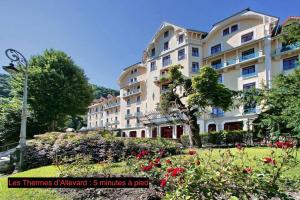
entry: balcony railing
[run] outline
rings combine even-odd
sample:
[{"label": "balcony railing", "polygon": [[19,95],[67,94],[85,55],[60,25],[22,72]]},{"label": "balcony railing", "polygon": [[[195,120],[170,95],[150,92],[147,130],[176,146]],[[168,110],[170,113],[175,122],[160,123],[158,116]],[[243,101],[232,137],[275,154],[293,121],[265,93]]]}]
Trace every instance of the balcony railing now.
[{"label": "balcony railing", "polygon": [[256,75],[255,71],[254,73],[244,74],[242,76],[243,78],[247,78],[256,76]]},{"label": "balcony railing", "polygon": [[296,50],[300,49],[300,42],[299,42],[292,44],[283,46],[276,49],[273,53],[273,55],[277,55],[287,52]]},{"label": "balcony railing", "polygon": [[256,113],[256,108],[244,108],[244,114],[247,114]]},{"label": "balcony railing", "polygon": [[250,54],[244,55],[243,55],[239,58],[239,62],[241,62],[251,59],[255,58],[259,56],[258,53],[259,52],[255,52]]},{"label": "balcony railing", "polygon": [[125,114],[125,119],[130,118],[134,115],[131,114]]},{"label": "balcony railing", "polygon": [[129,92],[123,94],[123,97],[126,97],[134,95],[141,93],[141,89],[135,89],[137,90],[133,90]]},{"label": "balcony railing", "polygon": [[118,103],[115,103],[107,104],[104,109],[109,109],[115,107],[120,106],[120,105],[119,101]]},{"label": "balcony railing", "polygon": [[141,112],[137,112],[133,115],[136,117],[140,117],[143,116],[143,113]]},{"label": "balcony railing", "polygon": [[222,62],[211,66],[215,69],[221,69],[226,67],[229,66],[241,63],[251,59],[257,58],[259,57],[259,53],[258,52],[254,52],[254,53],[242,56],[241,56],[238,58],[234,58],[226,60],[224,63]]}]

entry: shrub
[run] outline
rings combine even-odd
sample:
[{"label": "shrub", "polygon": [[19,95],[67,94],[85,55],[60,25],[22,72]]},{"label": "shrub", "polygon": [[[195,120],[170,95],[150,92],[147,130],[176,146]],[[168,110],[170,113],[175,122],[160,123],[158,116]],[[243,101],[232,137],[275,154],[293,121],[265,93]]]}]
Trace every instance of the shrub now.
[{"label": "shrub", "polygon": [[164,139],[136,138],[129,138],[127,139],[114,137],[110,132],[98,133],[100,132],[93,131],[85,134],[77,133],[48,133],[36,136],[35,139],[28,142],[24,158],[25,166],[28,169],[52,164],[53,160],[58,156],[63,157],[71,157],[78,154],[91,156],[91,162],[97,163],[108,159],[108,153],[109,151],[113,162],[118,162],[131,155],[132,151],[138,152],[144,149],[150,150],[152,152],[156,152],[165,149],[164,155],[172,155],[180,153],[180,145],[174,141]]},{"label": "shrub", "polygon": [[189,135],[188,134],[185,134],[181,135],[181,136],[180,140],[183,146],[185,147],[189,147],[190,145]]},{"label": "shrub", "polygon": [[222,130],[222,131],[213,132],[209,132],[201,134],[201,139],[203,144],[213,144],[217,145],[226,144],[233,144],[246,142],[245,141],[244,137],[245,139],[246,132],[241,130],[229,131]]}]

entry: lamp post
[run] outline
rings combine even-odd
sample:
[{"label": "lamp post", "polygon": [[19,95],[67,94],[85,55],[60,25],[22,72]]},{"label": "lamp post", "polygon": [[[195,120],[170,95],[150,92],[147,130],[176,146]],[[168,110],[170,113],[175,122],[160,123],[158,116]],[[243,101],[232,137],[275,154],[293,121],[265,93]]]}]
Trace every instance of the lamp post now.
[{"label": "lamp post", "polygon": [[19,162],[16,167],[17,167],[17,171],[21,171],[23,168],[23,166],[24,152],[26,148],[26,133],[27,113],[27,97],[28,77],[28,63],[26,59],[21,53],[16,50],[12,49],[7,49],[5,52],[6,56],[10,59],[11,63],[7,66],[3,66],[4,70],[11,74],[15,73],[20,71],[14,65],[19,66],[24,68],[24,75],[23,96],[22,108],[21,123],[20,135],[19,146],[16,148],[19,148],[20,152],[19,158]]}]

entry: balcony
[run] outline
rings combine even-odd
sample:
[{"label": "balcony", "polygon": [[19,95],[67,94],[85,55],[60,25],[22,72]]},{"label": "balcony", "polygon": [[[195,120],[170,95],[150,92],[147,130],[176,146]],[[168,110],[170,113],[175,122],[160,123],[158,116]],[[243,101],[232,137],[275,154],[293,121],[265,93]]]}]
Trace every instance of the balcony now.
[{"label": "balcony", "polygon": [[108,104],[104,107],[105,110],[116,107],[120,106],[120,105],[119,101],[118,103],[114,103]]},{"label": "balcony", "polygon": [[133,90],[129,92],[123,94],[123,98],[131,96],[136,95],[141,93],[141,89],[136,89],[134,90]]},{"label": "balcony", "polygon": [[168,82],[167,78],[168,76],[168,74],[164,73],[166,74],[162,74],[158,76],[155,76],[154,78],[154,82],[157,83]]},{"label": "balcony", "polygon": [[143,113],[141,112],[137,112],[133,115],[136,117],[142,117],[143,115]]},{"label": "balcony", "polygon": [[243,79],[245,79],[257,76],[257,74],[255,71],[254,73],[244,74],[242,76]]},{"label": "balcony", "polygon": [[134,116],[131,114],[125,114],[125,119],[132,118]]},{"label": "balcony", "polygon": [[273,53],[273,56],[277,56],[283,54],[289,53],[296,50],[300,50],[300,42],[297,43],[288,45],[286,45],[276,49]]},{"label": "balcony", "polygon": [[253,108],[244,108],[244,114],[252,114],[256,113],[256,108],[255,107]]},{"label": "balcony", "polygon": [[125,126],[126,128],[130,128],[131,126],[131,124],[126,124]]},{"label": "balcony", "polygon": [[213,68],[217,70],[226,68],[227,67],[233,66],[239,64],[245,63],[246,62],[251,61],[255,59],[259,59],[258,58],[263,56],[264,55],[260,55],[258,52],[254,52],[254,53],[242,56],[241,56],[238,58],[234,58],[226,60],[224,63],[220,63],[215,65],[212,65]]}]

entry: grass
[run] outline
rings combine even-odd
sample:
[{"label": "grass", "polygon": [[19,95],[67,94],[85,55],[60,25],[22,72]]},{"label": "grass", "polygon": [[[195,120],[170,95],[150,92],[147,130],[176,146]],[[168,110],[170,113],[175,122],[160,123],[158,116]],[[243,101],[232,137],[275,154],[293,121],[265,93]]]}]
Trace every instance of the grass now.
[{"label": "grass", "polygon": [[[12,188],[14,189],[7,188],[7,177],[3,177],[5,178],[0,178],[0,200],[12,199],[17,200],[38,200],[42,199],[44,200],[48,199],[59,200],[66,200],[67,198],[59,195],[56,190],[50,189],[24,189]],[[57,167],[53,166],[46,166],[11,175],[10,177],[58,177],[58,171]],[[261,159],[265,157],[270,156],[272,149],[270,148],[246,148],[245,151],[250,159],[256,158]],[[300,164],[294,168],[289,170],[284,173],[284,176],[288,176],[294,180],[300,180]],[[113,164],[111,169],[111,173],[118,174],[125,173],[127,169],[126,170],[125,162],[122,162]],[[217,159],[220,155],[220,154],[228,149],[212,149],[212,159]],[[209,150],[198,149],[199,156],[207,157]],[[98,171],[103,171],[103,165],[94,164],[95,169]],[[189,155],[179,155],[177,156],[172,156],[178,159],[185,159]],[[237,154],[239,151],[235,148],[230,149],[233,154]],[[258,167],[255,162],[251,163],[247,163],[252,167]],[[280,155],[280,150],[275,150],[276,155]],[[297,157],[300,161],[300,151],[299,149]]]}]

